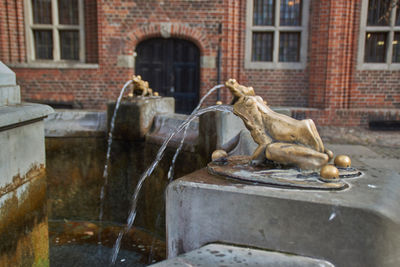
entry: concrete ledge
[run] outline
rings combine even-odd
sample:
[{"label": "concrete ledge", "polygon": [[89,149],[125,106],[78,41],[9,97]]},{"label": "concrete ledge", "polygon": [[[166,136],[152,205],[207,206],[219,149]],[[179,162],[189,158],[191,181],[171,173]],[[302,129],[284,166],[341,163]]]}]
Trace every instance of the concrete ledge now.
[{"label": "concrete ledge", "polygon": [[253,266],[257,266],[274,267],[279,266],[302,267],[333,267],[334,265],[326,261],[306,257],[298,256],[276,252],[265,251],[256,249],[248,248],[219,244],[210,244],[203,247],[171,259],[152,265],[154,267],[165,267],[169,266],[184,267],[191,266],[195,267],[200,266],[228,266],[232,267]]},{"label": "concrete ledge", "polygon": [[106,124],[107,118],[106,112],[101,111],[69,110],[57,110],[56,113],[49,115],[45,120],[45,137],[80,137],[99,136],[103,136],[106,134],[107,128]]},{"label": "concrete ledge", "polygon": [[27,103],[23,103],[19,105],[8,106],[4,106],[0,107],[0,131],[2,131],[2,128],[6,128],[13,127],[26,122],[46,117],[48,115],[55,111],[49,106],[40,104]]}]

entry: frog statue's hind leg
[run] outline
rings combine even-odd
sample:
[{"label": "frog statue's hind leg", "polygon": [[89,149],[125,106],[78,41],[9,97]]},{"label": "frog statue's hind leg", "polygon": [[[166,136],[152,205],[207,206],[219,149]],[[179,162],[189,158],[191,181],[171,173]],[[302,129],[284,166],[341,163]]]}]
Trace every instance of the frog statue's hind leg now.
[{"label": "frog statue's hind leg", "polygon": [[328,154],[319,152],[313,149],[303,146],[295,144],[279,142],[274,142],[266,146],[265,153],[265,157],[270,160],[279,163],[283,165],[293,165],[298,167],[301,169],[318,169],[327,164],[329,160]]}]

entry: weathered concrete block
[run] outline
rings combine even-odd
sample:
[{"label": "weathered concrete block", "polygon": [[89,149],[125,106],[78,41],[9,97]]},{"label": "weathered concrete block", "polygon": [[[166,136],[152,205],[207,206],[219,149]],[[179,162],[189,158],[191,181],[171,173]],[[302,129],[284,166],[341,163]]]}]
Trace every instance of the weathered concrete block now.
[{"label": "weathered concrete block", "polygon": [[0,86],[7,86],[16,85],[16,76],[14,72],[10,69],[3,63],[0,60]]},{"label": "weathered concrete block", "polygon": [[11,105],[13,105],[21,103],[20,91],[20,87],[16,85],[12,86],[13,85],[7,86],[1,86],[0,84],[0,106]]},{"label": "weathered concrete block", "polygon": [[50,107],[36,104],[24,104],[24,105],[0,107],[0,172],[0,192],[6,192],[10,186],[17,188],[16,181],[23,183],[25,178],[29,173],[38,169],[44,168],[45,160],[44,133],[43,118],[49,114],[52,110]]},{"label": "weathered concrete block", "polygon": [[21,102],[20,93],[20,87],[16,85],[16,78],[15,73],[0,61],[0,106],[19,104]]},{"label": "weathered concrete block", "polygon": [[50,107],[36,104],[24,104],[12,106],[0,106],[0,225],[0,266],[48,266],[48,229],[47,225],[45,163],[44,128],[43,118],[53,111]]},{"label": "weathered concrete block", "polygon": [[363,177],[356,179],[348,179],[351,188],[339,192],[325,191],[297,190],[245,184],[208,174],[205,168],[175,181],[167,189],[166,217],[168,244],[168,256],[172,257],[201,247],[206,244],[219,242],[266,249],[326,260],[338,266],[399,266],[400,262],[400,183],[400,176],[398,172],[374,168],[367,168]]},{"label": "weathered concrete block", "polygon": [[[150,129],[153,123],[154,118],[156,114],[165,114],[174,113],[175,107],[175,103],[174,98],[168,97],[147,97],[143,98],[136,98],[129,102],[122,102],[120,106],[117,114],[113,136],[115,139],[136,140],[143,139]],[[109,103],[107,107],[108,128],[110,127],[110,123],[115,109],[115,103]]]}]

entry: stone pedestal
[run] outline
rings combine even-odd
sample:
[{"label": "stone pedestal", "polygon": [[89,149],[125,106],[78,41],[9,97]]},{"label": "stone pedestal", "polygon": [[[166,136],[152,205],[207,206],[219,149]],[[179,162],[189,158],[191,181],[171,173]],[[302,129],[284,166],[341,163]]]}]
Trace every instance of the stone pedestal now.
[{"label": "stone pedestal", "polygon": [[336,266],[400,266],[400,176],[398,172],[374,168],[366,168],[364,176],[360,178],[347,180],[351,188],[341,191],[297,190],[245,184],[222,177],[212,176],[204,168],[175,181],[168,187],[167,194],[166,214],[168,249],[168,258],[197,249],[209,243],[223,243],[282,252],[329,261]]},{"label": "stone pedestal", "polygon": [[15,80],[15,74],[0,62],[0,183],[0,266],[48,266],[48,234],[46,204],[45,155],[43,119],[54,110],[45,105],[20,103],[20,92]]},{"label": "stone pedestal", "polygon": [[[113,136],[115,139],[134,140],[143,140],[145,136],[150,130],[150,129],[153,124],[154,117],[158,114],[170,114],[174,113],[175,107],[175,103],[174,98],[168,97],[138,97],[128,101],[122,101],[117,114]],[[110,127],[110,123],[115,110],[115,103],[109,103],[107,106],[108,129]]]}]

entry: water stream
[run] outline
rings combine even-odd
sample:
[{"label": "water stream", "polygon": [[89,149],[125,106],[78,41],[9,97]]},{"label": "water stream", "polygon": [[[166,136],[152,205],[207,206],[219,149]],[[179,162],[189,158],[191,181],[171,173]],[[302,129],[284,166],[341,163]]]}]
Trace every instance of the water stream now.
[{"label": "water stream", "polygon": [[[190,122],[184,129],[183,137],[180,141],[179,146],[175,152],[171,162],[169,170],[167,176],[167,182],[166,187],[173,180],[174,174],[174,169],[177,158],[179,155],[183,147],[183,145],[187,135],[187,131],[190,125]],[[208,97],[215,91],[225,86],[221,84],[214,87],[209,90],[200,100],[198,104],[192,112],[191,115],[194,115],[200,108],[206,99]],[[155,240],[154,236],[152,243],[148,261],[150,264],[152,261],[153,249]],[[160,212],[159,210],[156,220],[156,229],[161,219],[161,214],[162,210]]]},{"label": "water stream", "polygon": [[103,216],[104,211],[104,207],[105,189],[108,183],[108,170],[110,161],[111,149],[113,139],[113,135],[117,113],[123,96],[127,87],[132,83],[132,80],[130,80],[126,82],[121,90],[115,106],[113,114],[110,125],[110,129],[108,134],[107,145],[107,149],[105,165],[103,173],[103,180],[104,182],[101,188],[100,195],[100,206],[99,217],[100,229],[98,235],[98,243],[100,246],[101,242],[101,232]]},{"label": "water stream", "polygon": [[163,157],[166,148],[171,139],[178,133],[187,128],[190,123],[197,117],[208,112],[215,111],[232,112],[232,106],[228,105],[215,105],[217,106],[212,106],[195,111],[172,133],[169,136],[163,143],[158,152],[155,159],[145,172],[141,176],[135,189],[131,202],[131,207],[127,221],[126,225],[123,230],[121,230],[116,241],[113,249],[113,253],[111,261],[114,265],[117,258],[121,243],[122,238],[125,233],[129,231],[133,224],[136,216],[136,210],[138,199],[139,194],[144,183],[147,177],[151,175]]}]

